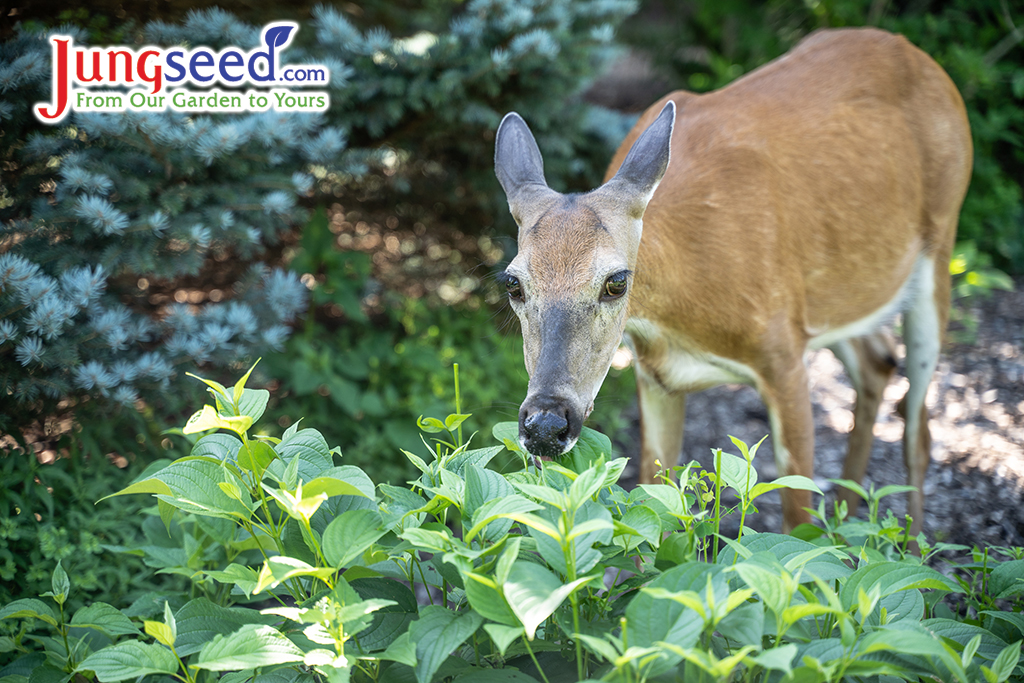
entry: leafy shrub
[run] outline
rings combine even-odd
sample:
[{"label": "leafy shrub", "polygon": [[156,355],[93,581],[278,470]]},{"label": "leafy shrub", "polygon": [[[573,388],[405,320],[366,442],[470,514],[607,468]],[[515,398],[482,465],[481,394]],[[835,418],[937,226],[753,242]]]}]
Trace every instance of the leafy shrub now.
[{"label": "leafy shrub", "polygon": [[973,137],[975,157],[972,182],[960,217],[959,238],[975,242],[979,251],[991,255],[997,267],[1024,273],[1024,198],[1019,180],[1024,172],[1024,53],[1020,48],[1022,15],[1019,6],[997,0],[957,0],[941,3],[895,3],[834,0],[810,3],[797,0],[775,0],[765,3],[748,0],[729,0],[693,6],[673,3],[657,3],[624,28],[623,40],[650,54],[662,71],[673,79],[675,86],[701,91],[717,88],[789,50],[804,36],[817,28],[873,25],[902,34],[933,57],[951,76],[966,101]]},{"label": "leafy shrub", "polygon": [[[0,619],[24,620],[24,628],[6,644],[21,649],[34,637],[46,650],[26,654],[0,671],[11,682],[44,675],[65,681],[71,673],[94,674],[104,683],[155,674],[191,681],[521,681],[776,681],[901,680],[990,681],[1020,680],[1024,550],[1006,550],[1015,558],[997,562],[992,554],[960,568],[970,579],[952,580],[909,553],[905,526],[877,518],[880,491],[872,496],[868,522],[831,521],[816,542],[741,529],[736,541],[719,536],[725,488],[737,493],[739,514],[752,514],[757,497],[784,486],[817,490],[801,476],[759,483],[751,463],[757,451],[735,440],[740,456],[716,452],[714,473],[692,464],[675,469],[679,479],[626,492],[615,484],[625,461],[609,460],[610,442],[590,429],[560,462],[534,467],[517,447],[515,423],[500,423],[492,430],[500,445],[482,446],[463,436],[464,412],[421,420],[426,449],[406,454],[422,475],[407,488],[373,483],[360,468],[335,463],[338,455],[316,430],[292,425],[280,439],[249,434],[270,398],[265,390],[244,389],[246,376],[231,389],[205,379],[214,401],[191,417],[184,432],[201,436],[190,456],[153,468],[118,494],[156,494],[159,523],[192,566],[193,594],[177,596],[140,625],[112,606],[96,602],[72,614],[64,606],[75,587],[59,563],[44,599],[17,600],[0,608]],[[485,466],[507,448],[523,467],[503,475]],[[939,601],[948,594],[963,594],[969,609],[958,615]],[[29,636],[40,621],[57,637]],[[925,558],[941,549],[916,539]],[[1004,599],[1015,611],[993,610]]]},{"label": "leafy shrub", "polygon": [[[104,495],[129,483],[143,469],[136,465],[121,469],[107,462],[85,464],[80,457],[61,458],[48,465],[41,465],[34,456],[9,456],[0,460],[0,478],[5,483],[0,492],[0,604],[41,593],[49,587],[53,564],[59,561],[75,576],[76,594],[70,605],[77,609],[92,601],[125,603],[168,582],[146,573],[143,562],[133,557],[119,557],[112,548],[134,542],[140,531],[142,501],[125,498],[97,507],[95,502]],[[30,462],[32,467],[24,467],[23,462]]]}]

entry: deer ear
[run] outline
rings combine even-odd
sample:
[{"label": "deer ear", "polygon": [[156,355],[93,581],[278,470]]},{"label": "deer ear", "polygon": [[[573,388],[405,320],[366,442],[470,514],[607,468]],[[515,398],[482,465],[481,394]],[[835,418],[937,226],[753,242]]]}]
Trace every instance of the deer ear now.
[{"label": "deer ear", "polygon": [[550,199],[558,194],[548,188],[543,172],[543,159],[537,144],[527,124],[517,113],[511,112],[504,117],[497,132],[495,146],[495,169],[496,175],[505,192],[512,215],[519,225],[530,223],[550,205]]},{"label": "deer ear", "polygon": [[547,188],[543,168],[543,159],[534,137],[524,120],[514,111],[504,117],[497,132],[495,146],[495,172],[510,202],[524,189],[537,185]]},{"label": "deer ear", "polygon": [[616,174],[606,185],[625,198],[633,211],[642,215],[662,178],[670,160],[671,139],[674,126],[676,109],[674,102],[669,101],[652,124],[637,138]]}]

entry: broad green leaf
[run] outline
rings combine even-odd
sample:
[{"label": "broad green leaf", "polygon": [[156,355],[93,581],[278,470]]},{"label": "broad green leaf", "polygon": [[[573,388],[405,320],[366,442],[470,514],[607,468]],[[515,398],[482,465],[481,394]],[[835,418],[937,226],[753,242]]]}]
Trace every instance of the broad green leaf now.
[{"label": "broad green leaf", "polygon": [[514,641],[525,634],[524,629],[520,626],[509,626],[498,624],[485,624],[484,629],[491,638],[501,655],[504,656],[507,649]]},{"label": "broad green leaf", "polygon": [[587,649],[600,657],[603,657],[607,662],[612,663],[616,662],[620,657],[619,653],[613,645],[606,639],[584,634],[574,634],[573,637],[579,639]]},{"label": "broad green leaf", "polygon": [[179,670],[178,660],[168,648],[157,644],[146,644],[133,640],[127,640],[102,649],[91,654],[77,667],[76,672],[94,672],[101,683],[110,683],[127,680],[133,680],[141,676],[153,674],[176,674]]},{"label": "broad green leaf", "polygon": [[328,525],[323,534],[322,547],[325,558],[334,567],[347,567],[387,532],[381,528],[382,521],[377,511],[360,509],[346,512],[337,517]]},{"label": "broad green leaf", "polygon": [[70,622],[70,626],[96,629],[112,637],[123,635],[140,635],[139,631],[127,616],[109,604],[101,602],[94,602],[76,611]]},{"label": "broad green leaf", "polygon": [[[593,546],[610,544],[613,532],[611,527],[598,523],[594,529],[569,541],[573,548],[571,555],[575,562],[575,570],[578,575],[588,572],[602,559],[602,552]],[[570,574],[561,544],[560,536],[556,531],[554,536],[537,525],[527,524],[531,535],[537,543],[537,550],[549,565],[564,576]],[[588,500],[575,514],[574,525],[583,525],[592,521],[602,521],[611,524],[611,515],[606,507]],[[560,513],[554,510],[547,510],[538,513],[537,517],[542,518],[551,530],[557,529]]]},{"label": "broad green leaf", "polygon": [[241,397],[238,403],[238,410],[241,415],[250,417],[253,422],[258,421],[264,413],[270,397],[270,392],[264,389],[244,389]]},{"label": "broad green leaf", "polygon": [[232,400],[232,396],[223,385],[216,381],[203,378],[191,373],[185,372],[186,375],[202,382],[209,387],[208,391],[216,398],[226,404],[230,404]]},{"label": "broad green leaf", "polygon": [[[237,450],[236,460],[239,466],[247,471],[261,473],[265,471],[270,464],[278,456],[271,445],[263,441],[258,441],[250,440],[247,446],[241,444]],[[212,435],[204,438],[210,438],[218,435]]]},{"label": "broad green leaf", "polygon": [[460,615],[446,608],[438,606],[426,606],[420,612],[420,618],[409,626],[410,639],[416,644],[417,664],[415,668],[417,683],[429,683],[444,660],[480,627],[483,619],[473,611]]},{"label": "broad green leaf", "polygon": [[237,416],[223,416],[212,406],[206,405],[191,416],[182,430],[185,435],[204,432],[213,429],[227,429],[241,435],[251,427],[253,419],[247,415]]},{"label": "broad green leaf", "polygon": [[577,509],[590,499],[603,487],[607,466],[603,463],[598,467],[592,467],[578,473],[578,477],[573,481],[568,493],[570,505],[570,509]]},{"label": "broad green leaf", "polygon": [[174,645],[180,656],[185,657],[199,651],[218,634],[233,633],[243,626],[251,624],[271,625],[277,621],[275,617],[262,615],[254,609],[222,607],[203,597],[190,600],[175,613],[175,619],[177,626],[177,637]]},{"label": "broad green leaf", "polygon": [[191,665],[197,668],[213,671],[223,671],[245,669],[302,661],[304,657],[302,651],[275,629],[267,625],[247,624],[231,634],[216,636],[201,649],[197,661]]},{"label": "broad green leaf", "polygon": [[473,526],[465,533],[464,540],[468,543],[491,522],[501,518],[516,519],[517,515],[527,514],[542,507],[541,506],[517,494],[513,494],[502,498],[489,501],[481,505],[476,511],[473,517]]},{"label": "broad green leaf", "polygon": [[231,397],[232,401],[237,405],[243,394],[245,386],[248,380],[260,359],[257,359],[244,375],[237,381],[233,388],[233,391]]},{"label": "broad green leaf", "polygon": [[753,488],[757,482],[757,471],[742,458],[725,452],[720,454],[716,452],[715,457],[716,466],[720,468],[718,473],[721,477],[723,484],[733,489],[741,495]]},{"label": "broad green leaf", "polygon": [[643,541],[647,541],[655,550],[660,542],[662,529],[660,517],[654,510],[646,506],[640,505],[629,508],[617,525],[613,543],[620,546],[627,552],[640,545]]},{"label": "broad green leaf", "polygon": [[[1005,611],[995,611],[987,610],[980,613],[1005,624],[1011,629],[1013,634],[1010,638],[1017,638],[1024,635],[1024,614]],[[990,630],[996,627],[993,625],[989,625]]]},{"label": "broad green leaf", "polygon": [[[651,647],[660,642],[666,642],[681,648],[689,648],[694,646],[704,626],[703,620],[692,610],[673,600],[657,599],[647,593],[639,593],[629,604],[626,610],[629,645],[640,647]],[[722,566],[691,562],[670,569],[651,581],[650,587],[663,589],[670,592],[690,591],[704,591],[709,577],[724,583],[724,579],[716,578],[722,571]],[[675,666],[682,659],[678,655],[666,653],[665,659],[652,664],[651,676],[666,671]]]},{"label": "broad green leaf", "polygon": [[62,565],[62,561],[59,560],[51,576],[51,594],[59,604],[63,604],[68,596],[70,589],[70,582],[67,574]]},{"label": "broad green leaf", "polygon": [[[323,478],[336,479],[346,483],[356,488],[360,493],[356,495],[368,498],[374,501],[376,493],[376,488],[373,482],[367,474],[361,469],[355,466],[335,466],[321,472],[319,476]],[[331,493],[332,496],[336,494]]]},{"label": "broad green leaf", "polygon": [[427,433],[439,433],[445,431],[445,427],[443,422],[436,418],[419,416],[417,419],[417,425],[419,429]]},{"label": "broad green leaf", "polygon": [[17,618],[21,619],[28,618],[37,618],[53,626],[57,626],[57,619],[51,607],[42,601],[34,598],[16,600],[0,608],[0,620]]},{"label": "broad green leaf", "polygon": [[717,626],[716,630],[726,637],[736,642],[740,645],[761,645],[763,637],[764,615],[764,604],[760,602],[750,602],[742,605],[728,614]]},{"label": "broad green leaf", "polygon": [[558,458],[559,463],[578,473],[582,473],[588,469],[603,455],[606,462],[612,460],[613,456],[611,440],[606,435],[587,427],[583,427],[578,441],[569,452]]},{"label": "broad green leaf", "polygon": [[797,646],[791,643],[789,644],[781,645],[771,649],[765,650],[750,659],[759,666],[766,669],[781,671],[787,676],[792,670],[792,662],[797,653]]},{"label": "broad green leaf", "polygon": [[517,422],[503,422],[495,424],[492,428],[492,435],[495,439],[504,444],[505,448],[516,453],[521,453],[523,452],[519,444],[519,427]]},{"label": "broad green leaf", "polygon": [[228,460],[235,460],[240,447],[242,447],[242,442],[234,435],[221,432],[206,435],[199,439],[192,448],[190,455],[194,457],[205,457],[223,461]]},{"label": "broad green leaf", "polygon": [[[894,652],[903,655],[916,655],[931,659],[934,665],[940,661],[959,682],[967,683],[968,677],[961,664],[958,655],[937,636],[924,630],[908,629],[896,630],[881,628],[861,638],[857,644],[857,654],[864,655],[882,651]],[[940,669],[934,669],[938,674]]]},{"label": "broad green leaf", "polygon": [[895,593],[880,599],[869,616],[864,621],[864,627],[868,629],[880,626],[882,608],[886,610],[886,623],[891,624],[906,620],[913,622],[919,622],[924,618],[925,602],[922,593],[916,590],[908,590]]},{"label": "broad green leaf", "polygon": [[206,575],[221,583],[232,584],[236,586],[245,593],[249,598],[258,584],[259,577],[256,571],[252,568],[234,563],[232,563],[222,571],[214,571],[206,572]]},{"label": "broad green leaf", "polygon": [[513,482],[514,487],[526,495],[564,511],[569,509],[570,503],[569,499],[565,492],[549,486],[533,484],[522,482]]},{"label": "broad green leaf", "polygon": [[975,637],[982,637],[975,651],[979,657],[992,662],[1005,647],[1007,643],[991,632],[978,626],[950,619],[933,618],[921,621],[921,625],[934,634],[951,640],[966,648]]},{"label": "broad green leaf", "polygon": [[153,638],[161,644],[170,647],[174,646],[175,641],[174,634],[170,626],[162,622],[147,620],[144,623],[145,633]]},{"label": "broad green leaf", "polygon": [[[486,619],[511,626],[517,624],[516,618],[496,582],[490,577],[472,572],[464,572],[462,576],[466,596],[472,608]],[[506,589],[508,585],[506,581],[505,585]]]},{"label": "broad green leaf", "polygon": [[996,658],[991,668],[993,674],[997,683],[1002,683],[1008,679],[1016,667],[1020,657],[1021,651],[1021,640],[1006,646],[999,654]]},{"label": "broad green leaf", "polygon": [[752,487],[750,494],[750,499],[753,500],[765,493],[782,488],[798,490],[805,490],[822,495],[820,488],[810,479],[799,475],[788,475],[779,478],[771,482],[764,482]]},{"label": "broad green leaf", "polygon": [[[843,561],[829,552],[822,551],[820,546],[786,535],[771,533],[760,533],[744,536],[739,543],[753,554],[765,552],[772,554],[783,567],[792,567],[791,572],[795,574],[798,568],[802,567],[800,581],[805,583],[816,577],[824,581],[831,581],[849,576],[853,572]],[[719,555],[718,564],[725,566],[733,565],[736,555],[734,548],[726,548]]]},{"label": "broad green leaf", "polygon": [[322,475],[325,471],[333,466],[333,458],[325,439],[317,430],[307,428],[299,430],[275,445],[274,449],[280,458],[272,463],[269,469],[279,478],[284,479],[287,465],[297,458],[297,475],[304,481],[308,482]]},{"label": "broad green leaf", "polygon": [[505,595],[512,610],[523,625],[528,638],[532,641],[539,625],[551,615],[575,590],[589,581],[591,577],[586,577],[563,585],[560,579],[545,567],[530,561],[520,560],[513,563],[508,579],[503,587]]},{"label": "broad green leaf", "polygon": [[189,457],[177,460],[153,474],[152,478],[138,482],[113,495],[124,495],[130,493],[152,493],[171,505],[184,511],[201,515],[231,519],[243,518],[248,519],[251,513],[243,503],[232,498],[220,488],[219,484],[224,481],[225,472],[220,464],[202,459],[194,459]]},{"label": "broad green leaf", "polygon": [[782,576],[782,571],[773,571],[771,567],[759,562],[749,560],[735,564],[733,568],[746,584],[757,593],[768,607],[779,616],[783,615],[789,604],[792,593]]},{"label": "broad green leaf", "polygon": [[[398,662],[406,665],[413,668],[417,664],[416,655],[416,645],[411,641],[409,633],[406,631],[393,640],[383,652],[376,655],[379,659]],[[360,645],[362,648],[362,643],[360,638]]]},{"label": "broad green leaf", "polygon": [[411,516],[414,521],[413,525],[418,524],[423,515],[419,512],[427,504],[423,497],[405,488],[381,484],[380,489],[386,499],[380,504],[380,510],[386,528],[391,531],[405,524],[405,519]]},{"label": "broad green leaf", "polygon": [[314,496],[325,492],[329,496],[354,496],[373,497],[365,494],[361,488],[342,479],[328,476],[329,477],[318,477],[306,483],[302,487],[302,492],[304,496]]},{"label": "broad green leaf", "polygon": [[783,610],[781,616],[784,623],[790,625],[795,623],[807,617],[829,614],[837,615],[842,613],[826,604],[815,603],[811,602],[791,605]]},{"label": "broad green leaf", "polygon": [[418,607],[415,596],[409,588],[395,580],[384,578],[365,578],[353,580],[350,585],[362,600],[380,599],[388,600],[392,603],[373,613],[372,622],[358,633],[360,647],[365,651],[372,652],[386,647],[390,649],[392,643],[407,633],[408,625],[418,616]]},{"label": "broad green leaf", "polygon": [[856,604],[858,591],[861,587],[867,592],[876,585],[880,588],[880,595],[884,597],[902,590],[921,589],[932,589],[956,592],[963,592],[957,583],[931,568],[909,562],[873,562],[858,569],[850,575],[840,591],[840,598],[844,609],[849,610]]},{"label": "broad green leaf", "polygon": [[997,599],[1008,599],[1024,593],[1024,560],[1016,560],[999,563],[992,571],[988,580],[988,593]]},{"label": "broad green leaf", "polygon": [[314,567],[296,558],[285,556],[275,556],[266,560],[260,573],[257,586],[253,594],[258,594],[268,587],[273,588],[291,578],[299,576],[313,576],[326,581],[335,574],[334,568],[322,568]]},{"label": "broad green leaf", "polygon": [[466,486],[463,514],[472,517],[476,510],[486,502],[514,494],[514,489],[503,476],[496,472],[485,469],[472,463],[468,463],[464,470]]},{"label": "broad green leaf", "polygon": [[449,414],[444,421],[444,427],[449,431],[454,431],[467,419],[472,415],[466,414]]},{"label": "broad green leaf", "polygon": [[679,491],[676,487],[665,484],[650,485],[642,484],[639,488],[664,507],[667,513],[674,516],[685,514],[685,509]]},{"label": "broad green leaf", "polygon": [[966,668],[970,665],[976,652],[981,644],[982,638],[981,634],[977,634],[969,642],[962,652],[961,661],[962,665]]}]

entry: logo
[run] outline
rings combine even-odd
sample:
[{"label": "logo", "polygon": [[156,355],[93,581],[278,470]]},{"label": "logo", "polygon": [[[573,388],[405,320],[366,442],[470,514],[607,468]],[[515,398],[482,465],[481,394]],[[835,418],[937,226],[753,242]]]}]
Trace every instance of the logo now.
[{"label": "logo", "polygon": [[[275,22],[263,27],[260,46],[248,52],[232,46],[216,52],[208,47],[164,49],[148,45],[136,50],[121,46],[94,48],[75,46],[71,36],[52,35],[52,102],[35,104],[33,111],[42,123],[58,124],[73,110],[84,112],[163,111],[168,110],[193,113],[228,113],[264,110],[322,112],[329,108],[329,94],[322,91],[292,91],[291,86],[326,86],[331,80],[326,66],[282,64],[278,54],[289,45],[298,28],[295,22]],[[239,89],[247,85],[256,86],[243,92]],[[213,87],[219,84],[229,89]],[[205,89],[194,90],[189,85]]]}]

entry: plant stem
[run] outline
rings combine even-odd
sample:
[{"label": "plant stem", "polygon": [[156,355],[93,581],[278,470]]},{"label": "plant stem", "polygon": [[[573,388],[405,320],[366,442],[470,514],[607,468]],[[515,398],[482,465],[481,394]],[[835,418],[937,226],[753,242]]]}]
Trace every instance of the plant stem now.
[{"label": "plant stem", "polygon": [[715,468],[716,472],[715,481],[714,513],[715,533],[712,547],[713,551],[712,563],[716,562],[719,548],[719,538],[721,514],[722,467],[721,463],[722,457],[722,453],[721,449],[717,449],[715,455]]},{"label": "plant stem", "polygon": [[[456,413],[461,415],[461,398],[459,380],[459,363],[453,363],[454,375],[455,391]],[[463,431],[461,422],[458,427],[458,445],[460,448],[463,444]]]},{"label": "plant stem", "polygon": [[[529,640],[524,634],[523,641],[530,657],[538,671],[544,683],[550,683],[539,663],[536,658],[532,649],[529,644]],[[582,680],[581,676],[580,680]]]}]

